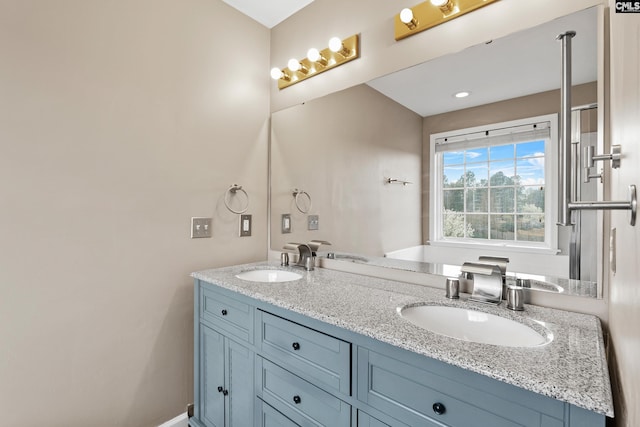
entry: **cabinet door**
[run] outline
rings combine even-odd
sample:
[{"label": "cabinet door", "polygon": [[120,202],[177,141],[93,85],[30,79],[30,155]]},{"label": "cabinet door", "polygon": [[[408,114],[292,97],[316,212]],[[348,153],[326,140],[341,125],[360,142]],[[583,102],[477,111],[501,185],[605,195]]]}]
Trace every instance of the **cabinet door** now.
[{"label": "cabinet door", "polygon": [[227,426],[232,427],[245,427],[253,425],[255,392],[254,385],[254,353],[243,346],[227,338],[225,350],[227,356],[226,360],[227,380],[225,383],[228,389],[227,400]]},{"label": "cabinet door", "polygon": [[201,324],[200,331],[201,352],[200,357],[200,404],[202,421],[208,426],[213,427],[224,427],[225,415],[224,411],[225,399],[224,393],[217,388],[221,387],[224,391],[225,381],[225,360],[224,337],[215,331]]}]

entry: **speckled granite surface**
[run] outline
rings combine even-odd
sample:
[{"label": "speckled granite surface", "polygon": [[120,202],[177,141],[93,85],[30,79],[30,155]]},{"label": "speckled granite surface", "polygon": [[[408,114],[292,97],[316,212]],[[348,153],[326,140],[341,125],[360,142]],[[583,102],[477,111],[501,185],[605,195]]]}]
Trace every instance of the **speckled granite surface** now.
[{"label": "speckled granite surface", "polygon": [[[284,268],[302,274],[302,279],[280,283],[262,283],[245,281],[234,277],[240,272],[263,268],[281,269],[277,263],[263,262],[195,272],[192,276],[242,294],[319,320],[513,385],[609,416],[613,416],[613,405],[600,320],[593,316],[528,305],[524,312],[511,312],[502,306],[496,307],[471,303],[464,300],[447,300],[440,289],[319,268],[309,272],[296,267]],[[531,326],[540,331],[541,325],[554,335],[553,342],[541,347],[527,348],[505,347],[462,341],[433,333],[412,324],[397,314],[397,307],[417,303],[436,304],[469,308],[509,318]]]}]

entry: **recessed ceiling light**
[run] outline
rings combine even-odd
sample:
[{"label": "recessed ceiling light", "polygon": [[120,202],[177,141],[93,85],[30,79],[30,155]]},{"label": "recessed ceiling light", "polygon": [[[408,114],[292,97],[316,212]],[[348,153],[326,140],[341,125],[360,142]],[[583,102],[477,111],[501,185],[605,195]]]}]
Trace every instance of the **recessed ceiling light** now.
[{"label": "recessed ceiling light", "polygon": [[466,91],[462,91],[457,93],[456,93],[453,95],[457,98],[464,98],[469,96],[470,94],[471,93]]}]

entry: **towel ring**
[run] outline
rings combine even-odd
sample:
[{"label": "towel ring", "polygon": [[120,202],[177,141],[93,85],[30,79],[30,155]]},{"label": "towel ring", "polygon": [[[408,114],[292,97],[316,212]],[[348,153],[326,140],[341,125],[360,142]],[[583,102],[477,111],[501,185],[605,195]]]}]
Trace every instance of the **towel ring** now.
[{"label": "towel ring", "polygon": [[[311,210],[312,205],[312,201],[310,195],[305,191],[295,188],[293,191],[294,201],[295,199],[295,204],[297,208],[301,213],[306,214]],[[308,206],[306,210],[301,207],[300,202],[300,196],[305,195],[308,200]]]},{"label": "towel ring", "polygon": [[[241,214],[245,213],[248,209],[249,205],[249,197],[246,191],[240,186],[236,184],[232,184],[227,190],[224,197],[224,203],[228,210],[236,214]],[[234,209],[230,207],[230,200],[231,196],[236,194],[238,192],[243,192],[246,198],[246,204],[243,209],[238,210],[234,210]]]}]

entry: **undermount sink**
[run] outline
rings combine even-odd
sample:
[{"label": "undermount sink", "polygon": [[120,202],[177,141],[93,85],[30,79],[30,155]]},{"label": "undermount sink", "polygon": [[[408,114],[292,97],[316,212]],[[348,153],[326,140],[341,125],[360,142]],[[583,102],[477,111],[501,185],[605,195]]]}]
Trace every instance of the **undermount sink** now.
[{"label": "undermount sink", "polygon": [[399,313],[404,319],[418,326],[438,334],[465,341],[511,347],[537,347],[547,344],[553,340],[552,332],[547,331],[543,334],[522,323],[495,315],[474,310],[455,307],[432,305],[416,305],[397,308]]},{"label": "undermount sink", "polygon": [[283,270],[264,269],[260,270],[251,270],[245,271],[236,275],[237,278],[247,281],[271,283],[295,281],[302,278],[302,275],[294,272]]}]

